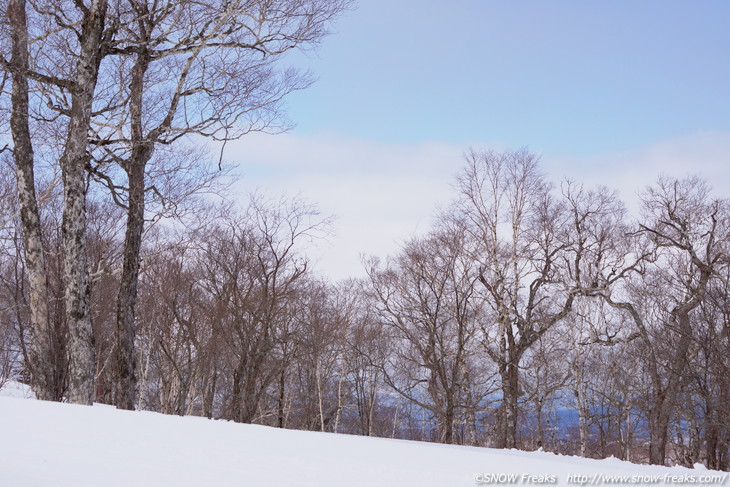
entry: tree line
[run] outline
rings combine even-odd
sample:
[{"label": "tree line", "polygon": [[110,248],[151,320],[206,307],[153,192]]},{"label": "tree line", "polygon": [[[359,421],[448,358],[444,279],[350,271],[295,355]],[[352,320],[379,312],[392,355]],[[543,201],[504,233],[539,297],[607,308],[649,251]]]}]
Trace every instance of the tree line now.
[{"label": "tree line", "polygon": [[[253,194],[245,204],[201,204],[178,227],[152,226],[142,245],[139,306],[135,322],[135,408],[283,427],[507,448],[543,449],[594,457],[616,456],[623,459],[727,469],[730,438],[728,264],[728,201],[713,197],[702,178],[660,178],[642,194],[641,217],[630,219],[616,193],[606,188],[587,189],[572,181],[552,186],[540,171],[537,156],[525,151],[501,153],[471,152],[457,180],[458,194],[425,235],[407,240],[394,256],[365,259],[367,277],[331,283],[316,274],[305,253],[312,240],[325,237],[332,222],[304,201]],[[100,200],[89,211],[89,264],[92,269],[90,296],[94,351],[94,401],[115,404],[126,391],[114,364],[117,342],[114,298],[119,292],[124,255],[124,211],[112,202]],[[4,377],[29,378],[30,305],[22,240],[12,225],[7,225],[2,263],[2,368]],[[61,202],[58,195],[42,207],[44,240],[48,243],[49,303],[54,331],[52,362],[58,401],[67,396],[71,335],[63,321]],[[6,174],[6,207],[15,205]]]},{"label": "tree line", "polygon": [[3,210],[0,273],[0,382],[14,377],[30,384],[38,398],[87,404],[97,401],[122,407],[295,428],[507,448],[535,449],[663,464],[670,462],[727,470],[730,445],[729,200],[715,197],[703,179],[661,177],[641,194],[641,213],[629,216],[617,193],[609,188],[587,188],[572,179],[553,185],[540,169],[538,156],[526,151],[470,151],[457,178],[453,203],[440,211],[429,233],[407,240],[394,256],[365,259],[366,278],[333,283],[317,275],[306,256],[309,243],[327,234],[332,221],[302,200],[258,193],[238,204],[201,195],[224,190],[220,163],[199,146],[205,138],[227,141],[255,130],[275,130],[287,125],[280,112],[282,97],[309,84],[307,75],[283,67],[286,51],[314,46],[349,3],[330,0],[191,1],[183,0],[10,0],[2,16],[0,120],[8,134],[0,170],[0,205]]},{"label": "tree line", "polygon": [[[183,198],[209,186],[208,157],[196,149],[205,138],[226,142],[252,131],[281,129],[287,125],[281,114],[282,97],[311,83],[308,74],[278,62],[288,50],[313,48],[326,34],[332,20],[348,7],[348,0],[61,0],[9,0],[1,13],[2,122],[11,137],[4,147],[12,153],[30,313],[28,331],[27,364],[34,389],[40,399],[58,399],[62,388],[70,402],[89,404],[93,401],[96,359],[91,314],[92,277],[88,260],[88,201],[92,191],[104,191],[125,213],[123,259],[115,308],[116,317],[114,355],[111,364],[121,388],[115,404],[132,410],[136,386],[135,322],[142,238],[146,219],[174,214]],[[68,333],[68,366],[62,381],[54,358],[57,339],[49,303],[51,278],[37,188],[43,166],[55,175],[62,197],[60,253],[63,327]]]}]

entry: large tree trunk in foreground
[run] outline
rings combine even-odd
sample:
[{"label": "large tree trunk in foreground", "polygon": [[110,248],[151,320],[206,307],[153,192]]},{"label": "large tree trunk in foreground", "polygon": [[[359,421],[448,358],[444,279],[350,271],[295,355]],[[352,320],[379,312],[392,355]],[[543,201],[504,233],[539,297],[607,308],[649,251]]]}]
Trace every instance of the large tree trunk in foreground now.
[{"label": "large tree trunk in foreground", "polygon": [[144,165],[133,165],[128,172],[130,184],[129,203],[124,250],[124,260],[117,303],[116,334],[118,386],[116,404],[118,408],[133,410],[137,383],[136,370],[135,335],[135,311],[137,296],[141,244],[144,222]]},{"label": "large tree trunk in foreground", "polygon": [[150,62],[148,54],[144,52],[139,54],[132,71],[130,102],[131,136],[131,155],[124,167],[128,177],[129,193],[127,215],[127,223],[124,247],[124,260],[117,303],[116,334],[118,386],[116,405],[120,408],[133,410],[137,386],[135,340],[135,311],[137,295],[142,237],[144,228],[145,196],[145,169],[154,152],[154,143],[144,137],[142,119],[144,77]]},{"label": "large tree trunk in foreground", "polygon": [[7,7],[8,18],[12,27],[12,94],[11,129],[14,147],[14,156],[16,167],[17,188],[23,237],[25,262],[29,280],[30,322],[27,352],[28,365],[31,373],[31,387],[38,398],[42,400],[58,400],[57,393],[62,388],[55,385],[55,373],[53,363],[53,341],[48,312],[48,288],[44,249],[39,211],[35,189],[34,164],[34,156],[29,127],[29,108],[28,81],[25,72],[28,68],[28,38],[26,8],[26,0],[10,0]]},{"label": "large tree trunk in foreground", "polygon": [[81,47],[76,66],[76,77],[66,143],[60,160],[64,189],[64,205],[62,231],[63,245],[64,292],[66,317],[69,333],[69,350],[70,354],[68,394],[69,403],[92,404],[94,397],[95,353],[89,309],[90,290],[86,251],[86,167],[88,160],[88,136],[94,92],[102,55],[102,37],[107,7],[107,0],[94,0],[90,8],[84,12],[82,26]]}]

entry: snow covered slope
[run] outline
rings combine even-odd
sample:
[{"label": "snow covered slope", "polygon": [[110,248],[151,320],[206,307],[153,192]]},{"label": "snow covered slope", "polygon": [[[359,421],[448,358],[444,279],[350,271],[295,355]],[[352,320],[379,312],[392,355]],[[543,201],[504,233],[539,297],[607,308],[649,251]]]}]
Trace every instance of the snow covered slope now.
[{"label": "snow covered slope", "polygon": [[[287,430],[196,418],[167,416],[155,413],[120,411],[108,406],[79,406],[0,396],[0,486],[16,487],[37,486],[63,486],[86,487],[114,486],[241,487],[286,485],[320,487],[398,486],[451,487],[506,483],[517,485],[575,485],[583,480],[596,479],[594,485],[610,483],[610,476],[629,476],[626,483],[662,485],[678,484],[669,477],[685,481],[702,476],[725,478],[724,473],[676,468],[640,466],[613,460],[596,461],[537,452],[507,451]],[[516,480],[509,482],[509,474],[517,474]],[[708,486],[719,482],[703,482]]]}]

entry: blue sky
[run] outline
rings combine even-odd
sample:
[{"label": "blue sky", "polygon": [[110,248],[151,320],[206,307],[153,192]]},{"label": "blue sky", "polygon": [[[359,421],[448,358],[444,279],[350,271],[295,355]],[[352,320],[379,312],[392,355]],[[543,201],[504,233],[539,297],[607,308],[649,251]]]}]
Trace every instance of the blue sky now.
[{"label": "blue sky", "polygon": [[322,269],[334,277],[360,273],[359,254],[382,254],[394,251],[402,240],[427,229],[435,208],[450,199],[450,183],[461,164],[461,154],[471,147],[501,149],[526,147],[542,155],[543,167],[554,181],[569,175],[588,184],[603,183],[618,187],[628,201],[661,172],[679,175],[697,171],[711,179],[726,195],[730,186],[730,8],[729,1],[605,1],[361,0],[359,7],[343,16],[318,51],[291,60],[312,70],[318,80],[311,88],[288,97],[288,115],[297,126],[287,135],[251,136],[233,145],[227,157],[238,162],[244,175],[241,190],[257,187],[274,192],[300,193],[338,217],[338,235],[322,253]]},{"label": "blue sky", "polygon": [[320,79],[314,87],[290,97],[290,114],[302,133],[329,132],[391,142],[442,140],[465,144],[483,140],[500,142],[512,147],[527,145],[543,151],[588,155],[611,150],[623,150],[656,140],[702,130],[730,130],[730,28],[730,1],[510,1],[466,0],[450,2],[422,0],[361,0],[359,8],[341,19],[310,65]]}]

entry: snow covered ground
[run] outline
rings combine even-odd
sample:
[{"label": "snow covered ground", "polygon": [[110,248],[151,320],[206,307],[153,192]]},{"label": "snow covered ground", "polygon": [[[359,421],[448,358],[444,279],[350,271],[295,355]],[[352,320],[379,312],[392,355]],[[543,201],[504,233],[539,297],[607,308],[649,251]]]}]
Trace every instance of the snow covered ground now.
[{"label": "snow covered ground", "polygon": [[0,392],[0,487],[50,486],[98,487],[103,486],[245,487],[254,486],[368,487],[453,487],[495,484],[524,485],[730,485],[726,473],[674,468],[635,465],[613,459],[598,461],[539,452],[507,451],[279,429],[198,418],[167,416],[155,413],[121,411],[109,406],[80,406],[23,399],[27,394],[22,386],[12,383]]},{"label": "snow covered ground", "polygon": [[29,399],[33,399],[36,397],[31,390],[27,385],[14,381],[8,381],[0,386],[0,397],[9,397]]}]

